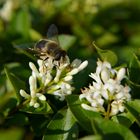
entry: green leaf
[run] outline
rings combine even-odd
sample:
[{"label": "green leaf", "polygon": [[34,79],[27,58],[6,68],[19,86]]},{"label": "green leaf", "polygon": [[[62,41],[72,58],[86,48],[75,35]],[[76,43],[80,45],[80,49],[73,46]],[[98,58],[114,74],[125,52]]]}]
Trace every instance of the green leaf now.
[{"label": "green leaf", "polygon": [[33,29],[30,29],[29,31],[31,39],[34,40],[39,40],[43,37],[42,36],[40,33]]},{"label": "green leaf", "polygon": [[50,140],[48,139],[53,140],[77,140],[77,138],[78,130],[76,122],[70,110],[68,109],[63,109],[59,111],[58,112],[53,118],[47,126],[46,133],[43,138],[43,140]]},{"label": "green leaf", "polygon": [[106,140],[138,140],[134,134],[127,128],[122,125],[119,124],[111,121],[110,120],[102,119],[95,119],[94,121],[93,119],[92,126],[93,124],[95,128],[96,126],[97,133],[101,135],[102,135],[102,137]]},{"label": "green leaf", "polygon": [[113,51],[100,49],[101,48],[97,47],[93,42],[93,46],[96,48],[97,52],[102,60],[105,61],[106,61],[110,62],[113,67],[117,62],[118,60],[117,56]]},{"label": "green leaf", "polygon": [[24,7],[24,8],[21,9],[15,14],[11,24],[11,31],[17,31],[15,32],[21,34],[24,38],[28,39],[29,37],[30,26],[31,24],[28,10]]},{"label": "green leaf", "polygon": [[67,97],[68,105],[70,108],[75,117],[79,122],[82,127],[86,130],[91,133],[93,133],[101,135],[104,139],[111,140],[130,140],[137,140],[137,139],[133,133],[127,128],[122,125],[119,124],[106,119],[103,119],[98,113],[85,110],[81,108],[78,99],[78,97],[73,95],[71,95]]},{"label": "green leaf", "polygon": [[140,84],[140,77],[136,75],[139,75],[140,71],[140,62],[138,58],[134,53],[132,56],[132,58],[129,64],[129,79],[133,82],[139,84]]},{"label": "green leaf", "polygon": [[8,67],[7,69],[6,65],[4,69],[7,77],[13,87],[14,91],[16,94],[16,96],[19,102],[21,101],[21,97],[19,93],[20,88],[21,89],[25,89],[25,83],[14,75],[14,74],[9,72]]},{"label": "green leaf", "polygon": [[111,44],[118,42],[118,36],[114,35],[113,33],[107,32],[103,34],[102,34],[97,41],[97,45],[98,44],[101,46],[109,46]]},{"label": "green leaf", "polygon": [[128,112],[127,113],[123,113],[116,116],[114,116],[110,119],[113,120],[115,122],[116,122],[125,126],[129,128],[135,121],[134,117]]},{"label": "green leaf", "polygon": [[140,128],[140,114],[139,116],[140,112],[140,100],[139,99],[135,99],[137,100],[131,101],[129,102],[125,104],[125,105],[127,109],[130,113],[135,119],[136,122],[139,126]]},{"label": "green leaf", "polygon": [[14,110],[16,108],[17,104],[17,100],[14,98],[8,98],[2,107],[1,105],[0,108],[0,112],[4,114],[5,117],[9,115],[10,111]]},{"label": "green leaf", "polygon": [[40,106],[41,107],[35,108],[29,105],[29,102],[25,101],[24,103],[23,101],[23,106],[21,103],[20,111],[26,112],[32,114],[45,114],[52,113],[53,112],[49,104],[45,101],[46,102],[42,102],[41,101]]},{"label": "green leaf", "polygon": [[34,134],[37,136],[41,136],[41,138],[43,134],[44,135],[46,129],[46,125],[48,124],[50,120],[50,116],[49,115],[39,114],[29,114],[31,115],[27,114],[29,115],[28,119],[29,118],[30,125]]},{"label": "green leaf", "polygon": [[11,140],[9,139],[17,140],[21,140],[23,137],[23,130],[18,128],[14,128],[10,129],[6,129],[8,130],[1,129],[0,132],[0,139],[3,140]]},{"label": "green leaf", "polygon": [[81,102],[79,100],[79,96],[75,95],[71,95],[67,97],[67,99],[68,105],[75,117],[83,128],[87,131],[91,133],[93,133],[95,131],[91,124],[91,120],[93,120],[95,118],[102,118],[99,113],[91,111],[85,110],[81,107]]},{"label": "green leaf", "polygon": [[58,36],[60,44],[63,49],[67,50],[75,43],[76,39],[76,37],[71,35],[65,35],[63,34]]},{"label": "green leaf", "polygon": [[11,115],[11,117],[7,118],[6,123],[8,126],[24,126],[28,124],[28,117],[23,113],[18,113]]},{"label": "green leaf", "polygon": [[82,138],[78,139],[81,140],[103,140],[103,138],[99,135],[93,135],[89,136],[86,136]]}]

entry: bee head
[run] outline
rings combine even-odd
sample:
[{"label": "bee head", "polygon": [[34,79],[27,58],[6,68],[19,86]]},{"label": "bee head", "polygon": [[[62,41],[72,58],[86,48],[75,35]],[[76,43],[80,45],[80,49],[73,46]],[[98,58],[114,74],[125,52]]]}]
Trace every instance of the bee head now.
[{"label": "bee head", "polygon": [[59,50],[59,52],[56,52],[56,54],[54,58],[57,62],[58,61],[62,58],[65,58],[66,54],[66,51],[62,50]]}]

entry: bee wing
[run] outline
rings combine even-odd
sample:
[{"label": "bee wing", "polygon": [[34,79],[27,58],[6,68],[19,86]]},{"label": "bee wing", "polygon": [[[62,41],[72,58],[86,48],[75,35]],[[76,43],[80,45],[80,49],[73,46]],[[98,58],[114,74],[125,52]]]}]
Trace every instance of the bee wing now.
[{"label": "bee wing", "polygon": [[50,25],[49,29],[48,27],[47,38],[58,43],[59,45],[58,34],[58,30],[55,24],[51,24],[53,25]]}]

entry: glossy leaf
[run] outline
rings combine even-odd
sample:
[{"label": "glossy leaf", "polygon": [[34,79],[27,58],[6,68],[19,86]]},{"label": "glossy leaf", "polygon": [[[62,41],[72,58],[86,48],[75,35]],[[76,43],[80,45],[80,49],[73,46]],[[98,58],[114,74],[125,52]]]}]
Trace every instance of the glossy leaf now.
[{"label": "glossy leaf", "polygon": [[102,61],[106,61],[110,62],[113,67],[117,62],[118,60],[117,56],[113,51],[109,50],[105,50],[101,49],[98,47],[93,43],[93,46],[96,48],[97,52],[99,55]]},{"label": "glossy leaf", "polygon": [[11,125],[15,126],[19,126],[17,127],[22,126],[22,127],[26,125],[27,125],[29,121],[28,122],[28,117],[23,113],[18,113],[14,114],[9,114],[12,116],[10,117],[6,120],[6,124],[9,126],[13,126]]},{"label": "glossy leaf", "polygon": [[137,84],[140,84],[140,77],[136,75],[139,75],[140,71],[140,62],[138,58],[135,54],[133,54],[131,60],[129,64],[129,77],[131,81]]},{"label": "glossy leaf", "polygon": [[11,74],[7,68],[6,66],[5,68],[5,72],[8,79],[13,87],[14,90],[17,98],[20,102],[21,101],[21,97],[19,93],[20,88],[21,89],[24,89],[25,87],[25,83],[14,75],[12,72]]},{"label": "glossy leaf", "polygon": [[30,24],[30,19],[28,11],[26,8],[23,8],[21,9],[15,14],[13,19],[12,22],[12,23],[10,27],[12,28],[10,29],[15,31],[14,32],[19,34],[23,36],[23,37],[27,39],[28,37],[29,39]]},{"label": "glossy leaf", "polygon": [[75,140],[77,139],[78,129],[76,122],[70,110],[68,109],[63,109],[59,111],[57,111],[59,112],[55,115],[47,126],[45,136],[44,134],[43,140],[50,140],[48,139],[53,140]]},{"label": "glossy leaf", "polygon": [[83,128],[87,131],[91,133],[93,133],[95,131],[91,124],[91,120],[93,120],[95,118],[102,118],[99,113],[97,113],[92,111],[84,110],[81,106],[81,102],[79,100],[79,96],[75,95],[70,95],[72,96],[68,96],[67,99],[68,105],[70,108],[75,117]]},{"label": "glossy leaf", "polygon": [[119,124],[111,121],[110,120],[102,119],[95,119],[92,124],[96,127],[96,130],[98,134],[102,135],[103,138],[109,140],[138,140],[138,138],[127,128],[122,125]]},{"label": "glossy leaf", "polygon": [[28,119],[29,117],[29,122],[33,132],[34,132],[35,135],[40,136],[44,135],[46,129],[46,125],[49,123],[50,119],[49,115],[39,114],[29,114],[29,115]]},{"label": "glossy leaf", "polygon": [[130,113],[135,119],[136,122],[139,126],[140,128],[140,116],[139,118],[140,110],[140,100],[139,99],[135,99],[137,100],[131,101],[126,104],[125,105],[127,109]]},{"label": "glossy leaf", "polygon": [[116,122],[125,126],[129,128],[135,121],[135,118],[130,114],[132,113],[126,112],[128,113],[123,113],[116,116],[114,116],[110,119],[113,120],[115,122]]},{"label": "glossy leaf", "polygon": [[0,112],[3,113],[3,114],[5,117],[9,115],[9,113],[11,113],[13,109],[14,111],[17,105],[17,100],[14,98],[8,98],[4,103],[4,105],[2,106],[0,106]]},{"label": "glossy leaf", "polygon": [[43,102],[39,105],[41,106],[37,108],[35,108],[31,106],[29,106],[29,102],[25,102],[27,101],[23,102],[23,106],[21,103],[20,111],[26,112],[32,114],[45,114],[52,113],[52,110],[50,106],[47,102]]},{"label": "glossy leaf", "polygon": [[103,140],[103,138],[99,135],[90,135],[92,136],[88,136],[78,139],[81,140]]}]

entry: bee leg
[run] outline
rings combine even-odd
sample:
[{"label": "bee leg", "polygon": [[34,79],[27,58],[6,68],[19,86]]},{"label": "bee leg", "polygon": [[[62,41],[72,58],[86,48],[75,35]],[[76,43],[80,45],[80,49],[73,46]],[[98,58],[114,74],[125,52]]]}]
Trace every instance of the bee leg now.
[{"label": "bee leg", "polygon": [[43,59],[43,61],[45,61],[50,57],[45,57],[47,58]]}]

